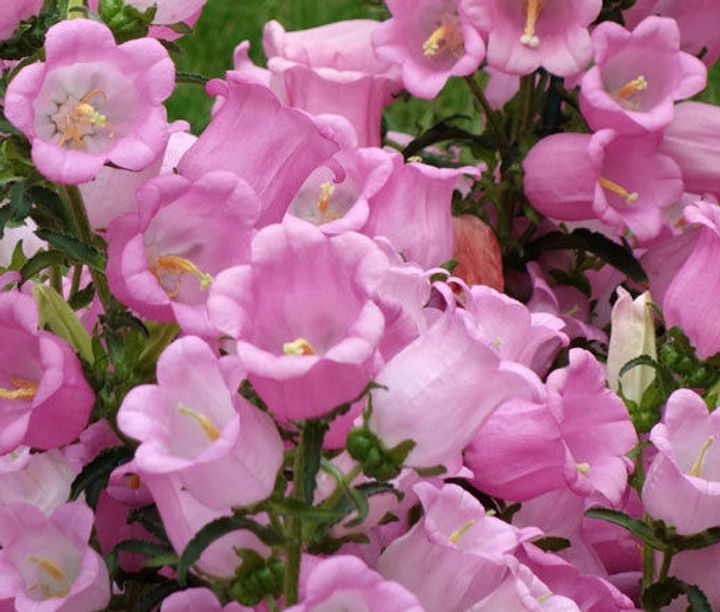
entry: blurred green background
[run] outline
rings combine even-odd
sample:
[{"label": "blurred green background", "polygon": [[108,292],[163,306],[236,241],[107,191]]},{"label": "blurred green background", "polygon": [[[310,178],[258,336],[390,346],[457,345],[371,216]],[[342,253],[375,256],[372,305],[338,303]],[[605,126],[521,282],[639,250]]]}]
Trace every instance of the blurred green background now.
[{"label": "blurred green background", "polygon": [[[232,68],[232,56],[235,46],[247,38],[251,43],[251,58],[259,65],[266,65],[261,43],[263,26],[268,20],[277,19],[288,31],[310,28],[340,20],[362,18],[384,19],[388,16],[382,0],[208,0],[202,15],[193,33],[184,37],[177,42],[183,53],[175,56],[178,71],[198,73],[210,77],[222,77],[225,71]],[[431,102],[416,100],[398,100],[387,114],[388,128],[416,134],[432,125],[438,120],[454,113],[476,116],[472,101],[461,79],[452,79],[439,98]],[[204,88],[196,85],[179,84],[168,104],[170,118],[189,120],[194,133],[199,133],[207,125],[212,100],[205,95]]]}]

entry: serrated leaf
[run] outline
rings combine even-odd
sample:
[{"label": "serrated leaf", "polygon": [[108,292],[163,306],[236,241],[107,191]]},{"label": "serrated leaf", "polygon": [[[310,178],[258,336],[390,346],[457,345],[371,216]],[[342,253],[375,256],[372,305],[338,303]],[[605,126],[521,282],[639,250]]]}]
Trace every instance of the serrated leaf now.
[{"label": "serrated leaf", "polygon": [[102,450],[96,458],[86,465],[71,485],[70,500],[76,500],[84,490],[87,503],[94,508],[100,493],[107,485],[111,472],[117,467],[133,459],[134,450],[127,446],[116,446]]},{"label": "serrated leaf", "polygon": [[68,300],[68,304],[72,309],[76,311],[86,307],[91,303],[95,295],[95,289],[94,284],[90,283],[88,286],[72,295]]},{"label": "serrated leaf", "polygon": [[64,300],[52,287],[45,285],[35,285],[32,293],[37,304],[40,317],[41,326],[48,325],[53,332],[67,341],[87,363],[94,364],[94,357],[91,338],[71,308]]},{"label": "serrated leaf", "polygon": [[713,609],[706,595],[697,585],[691,584],[686,584],[685,588],[685,592],[688,600],[690,612],[713,612]]},{"label": "serrated leaf", "polygon": [[261,541],[270,546],[284,544],[284,538],[271,527],[263,526],[251,519],[243,516],[230,516],[217,519],[209,523],[199,530],[185,548],[180,558],[177,569],[177,579],[180,585],[185,586],[187,579],[187,573],[190,567],[197,561],[208,546],[226,534],[240,530],[248,530],[255,534]]},{"label": "serrated leaf", "polygon": [[183,22],[178,22],[171,24],[169,24],[165,27],[168,27],[174,31],[182,35],[188,35],[193,32],[193,28],[188,25],[187,23]]},{"label": "serrated leaf", "polygon": [[[155,542],[143,540],[125,540],[116,545],[106,559],[109,573],[112,575],[117,568],[119,556],[120,552],[129,552],[144,555],[150,557],[150,560],[161,557],[166,558],[170,556],[175,557],[175,563],[177,563],[178,559],[174,552],[165,545]],[[161,567],[173,563],[164,563],[160,565],[155,564],[154,567]]]},{"label": "serrated leaf", "polygon": [[338,520],[345,515],[339,511],[315,506],[308,506],[299,500],[291,498],[287,498],[282,500],[271,502],[269,505],[273,510],[286,516],[299,516],[316,521],[326,521],[330,522]]},{"label": "serrated leaf", "polygon": [[714,527],[697,533],[686,535],[678,535],[673,537],[672,542],[673,548],[678,551],[691,550],[697,550],[709,547],[720,542],[720,527]]},{"label": "serrated leaf", "polygon": [[531,543],[546,552],[557,552],[569,548],[571,544],[570,540],[560,537],[548,536],[532,541]]},{"label": "serrated leaf", "polygon": [[60,222],[63,227],[69,227],[71,222],[68,217],[67,210],[58,194],[54,191],[38,185],[28,188],[28,194],[34,204],[38,207],[46,211]]},{"label": "serrated leaf", "polygon": [[665,550],[667,545],[657,537],[652,528],[643,522],[633,518],[626,514],[616,510],[601,508],[593,508],[585,512],[585,516],[609,522],[620,526],[624,528],[656,550]]},{"label": "serrated leaf", "polygon": [[24,282],[38,274],[40,272],[50,267],[63,264],[65,260],[65,254],[60,251],[54,250],[48,250],[46,251],[40,251],[36,253],[24,264],[20,270],[21,276]]},{"label": "serrated leaf", "polygon": [[579,228],[570,233],[552,232],[546,234],[529,244],[526,249],[526,258],[530,260],[537,259],[543,252],[553,250],[560,250],[581,249],[592,253],[607,263],[624,273],[631,279],[641,284],[646,284],[648,280],[645,271],[629,249],[614,242],[600,233],[593,232],[585,228]]},{"label": "serrated leaf", "polygon": [[713,609],[704,592],[696,585],[690,584],[675,577],[669,577],[661,581],[653,584],[645,590],[642,596],[642,602],[643,608],[652,612],[664,609],[675,599],[681,595],[686,595],[689,606],[687,607],[688,612],[713,612]]},{"label": "serrated leaf", "polygon": [[72,236],[51,230],[42,229],[35,232],[37,236],[51,244],[54,248],[63,252],[73,261],[85,264],[100,272],[104,272],[106,263],[106,257],[99,251],[93,247],[84,243]]}]

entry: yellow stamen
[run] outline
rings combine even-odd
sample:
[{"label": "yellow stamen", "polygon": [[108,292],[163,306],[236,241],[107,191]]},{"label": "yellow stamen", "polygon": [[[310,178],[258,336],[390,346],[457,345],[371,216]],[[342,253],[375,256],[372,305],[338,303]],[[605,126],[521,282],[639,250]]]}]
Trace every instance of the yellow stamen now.
[{"label": "yellow stamen", "polygon": [[715,436],[709,436],[702,447],[700,451],[699,455],[697,459],[693,465],[690,470],[689,475],[696,477],[699,477],[705,460],[706,455],[709,449],[715,441]]},{"label": "yellow stamen", "polygon": [[38,390],[38,386],[36,383],[17,377],[11,377],[11,384],[17,388],[13,390],[11,389],[0,388],[0,399],[16,400],[17,399],[30,399],[34,398]]},{"label": "yellow stamen", "polygon": [[133,490],[138,490],[141,485],[141,481],[139,475],[135,473],[127,473],[125,476],[128,487]]},{"label": "yellow stamen", "polygon": [[283,351],[286,355],[307,356],[316,354],[315,350],[309,342],[303,338],[297,338],[296,340],[283,344]]},{"label": "yellow stamen", "polygon": [[449,537],[450,543],[457,544],[460,539],[465,535],[474,524],[476,522],[475,519],[470,519],[459,529],[452,533]]},{"label": "yellow stamen", "polygon": [[107,128],[109,131],[109,137],[114,137],[114,130],[111,123],[107,119],[106,115],[100,113],[90,104],[90,100],[95,97],[100,96],[106,99],[104,91],[100,89],[94,89],[80,99],[82,100],[65,116],[65,122],[59,144],[62,148],[70,139],[80,148],[84,145],[81,129],[84,126],[90,126],[100,128]]},{"label": "yellow stamen", "polygon": [[495,338],[497,339],[493,340],[492,345],[493,347],[497,348],[501,347],[504,343],[504,340],[501,338]]},{"label": "yellow stamen", "polygon": [[163,274],[176,275],[174,286],[170,291],[165,290],[169,297],[173,298],[179,295],[182,276],[185,274],[190,274],[198,278],[201,290],[207,290],[213,282],[213,277],[209,274],[203,272],[194,264],[190,260],[180,257],[172,255],[167,255],[159,258],[153,266],[151,266],[151,271],[161,285],[163,284],[163,279],[161,278]]},{"label": "yellow stamen", "polygon": [[531,48],[539,47],[540,41],[536,33],[536,26],[544,4],[544,0],[525,0],[525,4],[526,22],[523,34],[519,40],[522,44]]},{"label": "yellow stamen", "polygon": [[573,317],[580,309],[579,304],[575,304],[570,308],[561,314],[564,316],[571,317]]},{"label": "yellow stamen", "polygon": [[648,89],[648,82],[644,76],[641,75],[627,83],[616,92],[616,97],[622,100],[629,100],[634,95],[641,91]]},{"label": "yellow stamen", "polygon": [[38,565],[49,577],[58,582],[67,580],[66,576],[60,567],[52,560],[46,557],[40,557],[33,555],[28,556],[28,560]]},{"label": "yellow stamen", "polygon": [[601,186],[606,189],[625,199],[628,204],[633,204],[639,199],[639,195],[636,191],[631,193],[618,184],[613,181],[603,177],[601,177],[598,181]]},{"label": "yellow stamen", "polygon": [[436,55],[440,49],[440,45],[442,44],[449,33],[450,29],[449,24],[443,24],[434,30],[428,39],[422,45],[424,55],[428,57]]},{"label": "yellow stamen", "polygon": [[322,215],[326,214],[336,187],[329,182],[325,182],[320,185],[321,191],[320,197],[317,203],[317,207],[319,211]]},{"label": "yellow stamen", "polygon": [[205,415],[193,410],[185,405],[181,404],[178,407],[178,411],[182,414],[190,417],[196,421],[206,435],[209,440],[213,442],[219,438],[220,433],[217,427],[210,418]]},{"label": "yellow stamen", "polygon": [[536,597],[537,602],[541,604],[543,603],[553,596],[553,592],[548,592]]},{"label": "yellow stamen", "polygon": [[577,469],[580,474],[585,475],[589,474],[591,470],[591,467],[589,463],[585,462],[581,463],[577,463],[576,466]]}]

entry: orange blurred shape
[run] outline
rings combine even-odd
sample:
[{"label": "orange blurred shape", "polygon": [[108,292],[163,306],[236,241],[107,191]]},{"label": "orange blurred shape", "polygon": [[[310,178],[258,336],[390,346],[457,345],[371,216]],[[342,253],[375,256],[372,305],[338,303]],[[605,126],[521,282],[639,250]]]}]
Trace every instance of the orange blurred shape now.
[{"label": "orange blurred shape", "polygon": [[453,259],[459,262],[452,275],[462,278],[470,286],[477,284],[489,286],[500,292],[504,292],[504,281],[500,246],[492,229],[478,217],[466,214],[461,216],[453,217],[454,250]]}]

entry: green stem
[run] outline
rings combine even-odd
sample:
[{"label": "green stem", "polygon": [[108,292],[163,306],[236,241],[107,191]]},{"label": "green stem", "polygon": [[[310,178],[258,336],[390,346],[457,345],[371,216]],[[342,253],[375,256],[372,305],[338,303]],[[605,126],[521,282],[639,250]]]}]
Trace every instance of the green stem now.
[{"label": "green stem", "polygon": [[490,105],[482,90],[475,80],[474,76],[470,75],[463,78],[469,87],[471,92],[482,108],[486,116],[488,124],[494,133],[502,151],[506,151],[509,147],[508,141],[495,112]]},{"label": "green stem", "polygon": [[362,465],[358,463],[344,477],[342,481],[336,487],[332,494],[323,502],[322,506],[328,508],[332,508],[339,500],[343,494],[352,483],[362,472]]},{"label": "green stem", "polygon": [[269,612],[280,612],[280,609],[275,599],[272,595],[268,595],[265,599],[267,607]]},{"label": "green stem", "polygon": [[[68,185],[63,188],[76,228],[78,237],[86,244],[92,245],[93,232],[86,211],[81,193],[78,187],[73,185]],[[88,268],[91,275],[96,292],[102,304],[105,313],[109,313],[112,303],[112,296],[105,275],[101,273],[89,266]]]},{"label": "green stem", "polygon": [[665,580],[668,576],[671,564],[674,554],[674,549],[670,547],[664,552],[662,564],[660,570],[658,577],[658,582]]},{"label": "green stem", "polygon": [[52,288],[59,294],[62,296],[63,294],[62,278],[62,274],[60,266],[53,266],[50,270],[50,280]]},{"label": "green stem", "polygon": [[197,85],[203,87],[207,84],[210,79],[206,76],[194,73],[186,72],[176,72],[176,83],[180,84],[184,84]]},{"label": "green stem", "polygon": [[[287,518],[288,530],[288,543],[286,549],[287,555],[284,580],[285,607],[297,604],[299,596],[299,579],[303,542],[303,528],[301,515],[297,513]],[[309,429],[306,425],[302,430],[300,440],[295,449],[293,469],[293,485],[291,496],[295,500],[305,501],[304,490],[305,459],[305,448]]]},{"label": "green stem", "polygon": [[71,287],[69,294],[71,298],[77,294],[79,290],[81,279],[82,271],[83,267],[81,263],[74,266]]},{"label": "green stem", "polygon": [[531,117],[533,95],[534,73],[522,77],[520,84],[520,96],[518,109],[514,124],[513,140],[517,142],[526,129],[529,124]]}]

